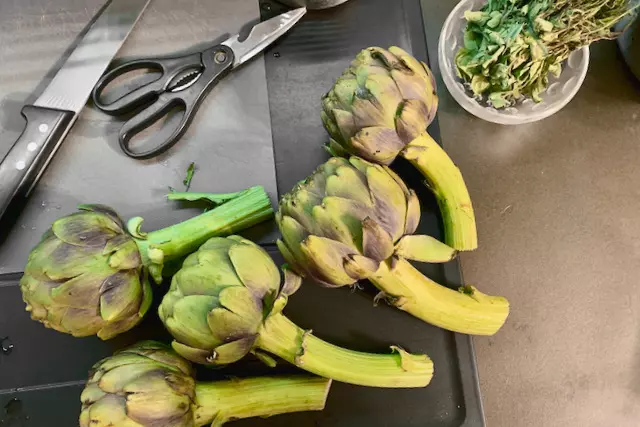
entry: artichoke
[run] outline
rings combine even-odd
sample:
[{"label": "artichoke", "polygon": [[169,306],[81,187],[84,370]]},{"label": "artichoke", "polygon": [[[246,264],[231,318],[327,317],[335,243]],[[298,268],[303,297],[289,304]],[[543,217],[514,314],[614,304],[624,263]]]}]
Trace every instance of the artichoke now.
[{"label": "artichoke", "polygon": [[343,349],[323,341],[297,326],[281,313],[289,298],[300,286],[302,278],[285,268],[284,285],[280,286],[280,273],[269,255],[256,244],[237,236],[225,238],[212,238],[186,259],[182,268],[173,278],[169,292],[165,296],[159,308],[159,316],[174,339],[171,347],[181,355],[194,362],[209,365],[224,365],[238,361],[251,352],[271,366],[275,361],[266,353],[271,353],[303,369],[324,377],[359,385],[381,387],[422,387],[429,383],[433,373],[433,364],[426,355],[412,355],[394,346],[392,354],[370,354]]},{"label": "artichoke", "polygon": [[80,212],[56,220],[30,254],[20,285],[24,302],[33,319],[41,322],[47,327],[76,336],[96,335],[105,341],[134,327],[146,313],[152,301],[152,295],[148,277],[152,275],[158,283],[162,280],[162,267],[164,262],[180,258],[195,250],[210,237],[235,232],[270,218],[273,213],[268,196],[262,187],[255,187],[239,193],[209,197],[221,201],[233,199],[197,217],[164,229],[144,234],[139,229],[141,218],[133,218],[128,229],[118,215],[110,208],[100,205],[80,205]]},{"label": "artichoke", "polygon": [[97,363],[89,374],[89,379],[81,395],[82,407],[79,427],[194,427],[206,425],[219,426],[230,420],[260,416],[267,416],[298,411],[323,410],[331,381],[317,377],[307,377],[253,378],[202,383],[194,381],[192,365],[165,345],[151,341],[147,341],[135,345]]},{"label": "artichoke", "polygon": [[375,46],[361,51],[350,66],[336,82],[332,89],[323,98],[322,120],[331,137],[328,150],[333,154],[343,156],[356,155],[372,162],[388,165],[399,155],[407,159],[421,171],[437,199],[442,213],[446,243],[457,250],[474,250],[477,246],[477,234],[474,214],[468,191],[459,170],[440,146],[428,135],[426,128],[434,119],[438,102],[433,75],[427,66],[396,46],[386,50]]},{"label": "artichoke", "polygon": [[486,335],[494,334],[504,323],[509,311],[508,302],[503,298],[484,295],[472,287],[465,287],[458,292],[437,284],[423,275],[410,264],[407,259],[425,262],[447,262],[456,255],[457,251],[432,237],[412,234],[417,228],[420,217],[420,206],[416,195],[388,166],[371,163],[357,157],[348,158],[333,157],[281,199],[276,217],[282,236],[277,245],[294,271],[328,287],[352,285],[362,279],[369,279],[393,305],[429,323],[457,332]]}]

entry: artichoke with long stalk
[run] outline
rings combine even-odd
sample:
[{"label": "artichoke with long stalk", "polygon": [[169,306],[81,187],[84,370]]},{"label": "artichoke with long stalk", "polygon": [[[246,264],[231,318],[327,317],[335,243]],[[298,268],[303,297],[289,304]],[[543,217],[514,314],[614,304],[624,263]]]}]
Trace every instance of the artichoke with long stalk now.
[{"label": "artichoke with long stalk", "polygon": [[375,46],[360,52],[352,63],[322,100],[323,107],[322,120],[331,137],[329,149],[333,154],[343,156],[356,155],[369,161],[389,166],[399,155],[408,160],[425,176],[427,183],[434,193],[440,206],[444,227],[446,244],[460,251],[477,249],[477,235],[474,211],[468,191],[460,171],[445,152],[427,132],[427,127],[435,117],[438,102],[433,75],[428,67],[398,47],[392,47],[387,50]]},{"label": "artichoke with long stalk", "polygon": [[194,362],[209,365],[224,365],[238,361],[251,352],[268,364],[276,363],[267,353],[273,354],[312,373],[343,382],[366,386],[398,388],[423,387],[429,383],[433,374],[433,364],[426,355],[412,355],[397,347],[392,347],[392,354],[371,354],[344,349],[328,343],[312,335],[311,331],[300,328],[281,313],[289,298],[301,285],[301,277],[286,269],[282,288],[280,272],[268,254],[260,247],[252,242],[237,236],[225,238],[212,238],[186,259],[182,268],[172,279],[172,283],[159,308],[159,316],[174,339],[172,346],[180,355]]},{"label": "artichoke with long stalk", "polygon": [[283,377],[263,377],[217,381],[207,383],[195,381],[192,365],[165,345],[151,341],[139,343],[97,363],[89,374],[89,379],[81,395],[82,407],[80,418],[80,427],[196,427],[206,425],[218,427],[232,420],[253,417],[263,417],[301,411],[318,411],[324,408],[331,381],[320,377],[299,376]]},{"label": "artichoke with long stalk", "polygon": [[420,219],[420,204],[415,192],[407,188],[402,179],[386,166],[371,163],[357,157],[348,158],[333,157],[281,199],[276,217],[282,236],[278,244],[280,250],[296,272],[328,287],[350,286],[363,279],[368,279],[381,291],[380,295],[397,307],[431,324],[456,332],[481,335],[493,335],[504,324],[509,312],[509,305],[505,298],[485,295],[470,285],[457,291],[442,286],[427,278],[409,263],[407,259],[425,262],[447,262],[457,254],[455,250],[430,236],[414,235]]},{"label": "artichoke with long stalk", "polygon": [[150,274],[159,283],[162,279],[162,263],[181,258],[194,251],[211,236],[231,234],[271,218],[273,213],[269,198],[262,187],[254,187],[241,192],[223,195],[207,195],[210,200],[226,203],[196,217],[163,229],[147,233],[140,232],[141,218],[134,218],[127,227],[113,209],[100,205],[80,205],[80,212],[63,217],[55,221],[39,243],[30,253],[20,285],[26,308],[34,319],[53,329],[76,336],[96,335],[105,341],[134,327],[146,313],[152,301],[152,294],[149,279]]}]

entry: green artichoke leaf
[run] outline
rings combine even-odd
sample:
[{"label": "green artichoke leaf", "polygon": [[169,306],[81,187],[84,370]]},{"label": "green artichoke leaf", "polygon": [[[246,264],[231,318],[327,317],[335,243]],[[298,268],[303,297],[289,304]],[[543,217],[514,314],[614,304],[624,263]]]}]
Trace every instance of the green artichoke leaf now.
[{"label": "green artichoke leaf", "polygon": [[214,348],[222,342],[219,337],[213,335],[208,323],[208,315],[214,308],[218,307],[218,300],[207,295],[188,295],[176,301],[173,308],[172,316],[164,319],[165,325],[171,334],[182,343],[195,348]]},{"label": "green artichoke leaf", "polygon": [[[243,240],[242,244],[235,245],[230,248],[228,252],[229,257],[239,280],[257,297],[262,298],[268,293],[278,289],[280,282],[280,274],[269,255],[262,248],[247,240]],[[226,306],[225,301],[222,299],[223,295],[221,292],[221,302]]]}]

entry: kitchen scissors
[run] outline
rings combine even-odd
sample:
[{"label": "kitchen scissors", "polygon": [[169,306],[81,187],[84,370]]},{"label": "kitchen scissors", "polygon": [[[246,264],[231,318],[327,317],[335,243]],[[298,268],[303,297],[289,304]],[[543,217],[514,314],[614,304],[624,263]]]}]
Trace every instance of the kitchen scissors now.
[{"label": "kitchen scissors", "polygon": [[[262,51],[295,25],[306,14],[306,8],[298,8],[274,17],[254,26],[248,36],[242,42],[237,34],[219,44],[207,48],[199,52],[181,56],[157,58],[144,58],[127,62],[109,71],[99,80],[92,93],[93,101],[98,108],[108,114],[117,116],[131,113],[135,115],[125,122],[119,133],[119,145],[127,156],[137,159],[146,159],[154,157],[164,152],[173,146],[185,132],[203,99],[224,76]],[[136,70],[150,70],[161,73],[158,79],[130,91],[111,103],[103,103],[102,96],[104,89],[117,78]],[[184,110],[181,120],[176,129],[168,137],[155,133],[144,144],[153,147],[142,151],[131,150],[131,141],[138,134],[150,127],[177,106]]]}]

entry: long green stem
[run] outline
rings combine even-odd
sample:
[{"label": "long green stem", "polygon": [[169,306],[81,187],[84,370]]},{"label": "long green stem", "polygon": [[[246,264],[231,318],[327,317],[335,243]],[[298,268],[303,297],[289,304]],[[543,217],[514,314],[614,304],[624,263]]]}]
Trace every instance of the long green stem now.
[{"label": "long green stem", "polygon": [[371,354],[344,349],[326,342],[312,335],[310,331],[303,330],[281,314],[274,314],[267,319],[260,332],[256,345],[262,349],[272,353],[293,364],[315,374],[342,382],[365,386],[396,388],[423,387],[429,383],[433,374],[433,364],[427,355],[412,355],[398,348],[393,348],[394,354]]},{"label": "long green stem", "polygon": [[460,251],[476,250],[478,244],[475,217],[469,193],[460,171],[447,154],[428,134],[424,133],[406,146],[402,153],[403,157],[410,161],[425,177],[439,204],[444,225],[446,244]]},{"label": "long green stem", "polygon": [[266,417],[279,414],[303,411],[318,411],[324,409],[331,382],[327,378],[303,376],[299,377],[264,377],[196,384],[196,404],[194,408],[195,426],[211,425],[211,427],[219,427],[228,421],[253,417]]},{"label": "long green stem", "polygon": [[509,303],[505,298],[485,295],[469,285],[458,291],[447,288],[429,279],[404,259],[398,259],[392,269],[384,262],[374,276],[369,279],[376,287],[389,297],[395,306],[426,322],[451,331],[476,335],[493,335],[501,328],[509,314]]},{"label": "long green stem", "polygon": [[149,264],[149,249],[157,249],[162,251],[164,262],[180,258],[196,250],[211,237],[233,234],[244,229],[269,219],[273,216],[273,210],[268,196],[263,187],[258,186],[247,189],[235,198],[215,208],[193,218],[166,228],[148,233],[145,239],[136,239],[145,264]]}]

